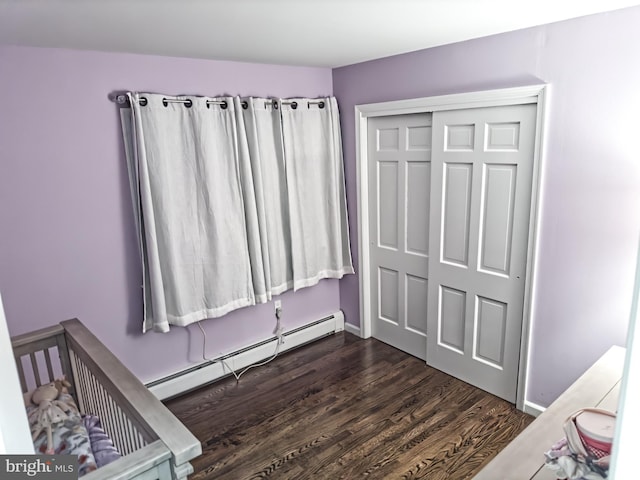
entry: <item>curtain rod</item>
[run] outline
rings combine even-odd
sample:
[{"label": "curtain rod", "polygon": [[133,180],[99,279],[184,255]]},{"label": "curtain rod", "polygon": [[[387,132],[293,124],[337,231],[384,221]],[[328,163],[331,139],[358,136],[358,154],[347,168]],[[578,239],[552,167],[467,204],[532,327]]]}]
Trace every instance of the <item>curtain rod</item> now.
[{"label": "curtain rod", "polygon": [[[191,107],[192,105],[192,99],[176,99],[168,98],[164,97],[162,101],[164,106],[167,106],[168,103],[182,103],[186,105],[184,106]],[[228,105],[226,101],[207,100],[206,103],[207,107],[214,104],[217,105],[221,105],[223,109],[226,109]],[[128,103],[128,96],[120,94],[116,96],[116,102],[121,105]],[[146,97],[142,96],[140,98],[140,105],[145,106],[148,102]]]},{"label": "curtain rod", "polygon": [[[317,104],[322,110],[325,106],[325,101],[321,100],[308,100],[307,103],[307,107],[309,108],[311,104]],[[283,100],[279,102],[283,105],[291,105],[292,109],[297,109],[298,105],[298,102],[294,101],[287,100]],[[265,103],[265,109],[269,105],[273,105],[274,108],[278,108],[278,100],[266,100]]]},{"label": "curtain rod", "polygon": [[[269,105],[271,105],[277,109],[280,102],[283,105],[291,105],[292,109],[297,109],[299,102],[287,100],[268,100],[264,102],[265,109]],[[192,99],[173,99],[164,97],[162,101],[164,106],[168,106],[168,103],[182,103],[189,109],[192,105]],[[220,105],[222,109],[226,109],[228,105],[227,101],[207,100],[206,103],[208,109],[210,105]],[[128,103],[128,97],[123,94],[119,94],[115,96],[116,103],[123,105]],[[306,102],[308,108],[313,104],[317,104],[322,110],[325,106],[325,100],[310,100]],[[140,99],[140,103],[143,107],[148,104],[146,97],[142,96]],[[241,102],[243,109],[247,109],[249,104],[245,101]]]}]

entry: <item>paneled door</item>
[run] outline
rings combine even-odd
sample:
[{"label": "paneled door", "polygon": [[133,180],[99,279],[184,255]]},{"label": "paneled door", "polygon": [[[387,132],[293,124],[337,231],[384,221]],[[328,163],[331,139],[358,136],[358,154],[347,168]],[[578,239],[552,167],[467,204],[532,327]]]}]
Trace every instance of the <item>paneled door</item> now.
[{"label": "paneled door", "polygon": [[428,331],[426,355],[428,364],[511,402],[515,402],[520,349],[530,210],[536,115],[536,104],[518,105],[436,112],[433,116],[433,132],[430,234],[428,279]]},{"label": "paneled door", "polygon": [[431,113],[375,117],[368,120],[368,185],[370,194],[369,221],[372,335],[376,338],[421,359],[426,359],[426,350],[430,192],[431,176]]}]

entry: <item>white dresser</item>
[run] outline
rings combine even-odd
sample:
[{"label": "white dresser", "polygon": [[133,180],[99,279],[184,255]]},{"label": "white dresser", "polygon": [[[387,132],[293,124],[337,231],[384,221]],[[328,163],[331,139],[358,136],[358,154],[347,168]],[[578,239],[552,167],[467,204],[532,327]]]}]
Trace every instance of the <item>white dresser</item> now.
[{"label": "white dresser", "polygon": [[563,437],[563,424],[567,417],[576,410],[589,407],[596,407],[616,412],[617,408],[625,355],[625,348],[614,346],[609,350],[555,401],[473,478],[477,480],[556,480],[555,475],[544,466],[544,454],[555,442]]}]

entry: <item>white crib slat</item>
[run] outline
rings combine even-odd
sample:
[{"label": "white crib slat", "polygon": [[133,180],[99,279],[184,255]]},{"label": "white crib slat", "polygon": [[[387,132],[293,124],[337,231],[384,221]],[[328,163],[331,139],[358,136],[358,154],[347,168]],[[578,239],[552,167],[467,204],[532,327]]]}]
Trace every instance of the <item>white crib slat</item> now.
[{"label": "white crib slat", "polygon": [[134,451],[127,443],[126,438],[126,434],[123,423],[120,417],[120,408],[114,400],[103,387],[99,383],[100,396],[104,404],[104,412],[103,412],[108,419],[112,430],[115,432],[114,435],[117,439],[117,447],[119,451],[123,453],[123,455],[128,455]]},{"label": "white crib slat", "polygon": [[[114,432],[114,436],[117,441],[118,448],[124,455],[128,455],[130,452],[125,443],[121,427],[118,423],[117,414],[113,406],[112,399],[105,396],[104,392],[100,390],[100,396],[105,405],[103,414],[108,418],[109,424]],[[114,444],[116,441],[114,439]]]},{"label": "white crib slat", "polygon": [[42,384],[39,372],[37,360],[34,353],[33,352],[29,354],[29,355],[31,363],[31,369],[33,373],[34,379],[37,387],[41,386]]},{"label": "white crib slat", "polygon": [[103,416],[105,410],[104,403],[98,383],[86,366],[87,365],[82,364],[86,374],[87,389],[89,397],[93,405],[92,413],[98,416]]},{"label": "white crib slat", "polygon": [[129,454],[135,450],[129,445],[127,438],[127,433],[124,427],[123,421],[121,417],[121,412],[119,408],[115,403],[111,397],[109,397],[111,411],[118,429],[123,450],[124,450]]},{"label": "white crib slat", "polygon": [[135,432],[136,436],[136,448],[138,449],[143,447],[147,443],[145,443],[143,438],[139,431],[134,427]]},{"label": "white crib slat", "polygon": [[98,406],[95,397],[92,393],[91,388],[89,372],[84,364],[78,360],[76,360],[78,367],[82,380],[82,386],[81,386],[85,400],[85,406],[86,410],[85,413],[92,414],[98,414]]},{"label": "white crib slat", "polygon": [[92,389],[90,373],[84,364],[77,359],[76,361],[79,367],[79,371],[81,372],[82,384],[82,389],[84,393],[86,408],[85,413],[95,415],[99,415],[99,407]]},{"label": "white crib slat", "polygon": [[126,439],[127,443],[130,447],[131,451],[135,451],[136,448],[133,440],[133,436],[130,423],[120,408],[119,411],[123,427],[123,430],[126,434]]},{"label": "white crib slat", "polygon": [[16,365],[23,394],[24,393],[28,391],[22,363],[22,359],[23,358],[20,357],[16,358]]},{"label": "white crib slat", "polygon": [[50,351],[48,348],[43,350],[45,358],[46,368],[47,366],[48,380],[49,382],[53,381],[55,378],[52,365],[50,353]]},{"label": "white crib slat", "polygon": [[67,346],[65,335],[63,334],[57,335],[52,339],[55,343],[50,347],[56,348],[62,373],[71,384],[69,392],[72,396],[76,397],[75,386],[76,381],[75,380],[71,359],[71,355]]},{"label": "white crib slat", "polygon": [[132,446],[133,446],[134,450],[136,450],[139,448],[138,443],[137,432],[135,428],[132,424],[130,420],[131,419],[126,418],[127,428]]},{"label": "white crib slat", "polygon": [[84,372],[76,356],[73,351],[69,351],[71,371],[72,370],[76,385],[76,399],[78,403],[78,407],[82,413],[90,413],[90,408],[87,402],[86,381]]},{"label": "white crib slat", "polygon": [[127,428],[127,423],[122,412],[120,408],[116,407],[117,416],[121,430],[123,434],[123,440],[129,452],[135,451],[134,447],[131,441],[130,433]]},{"label": "white crib slat", "polygon": [[122,450],[122,440],[120,430],[116,422],[108,397],[106,393],[95,377],[92,374],[91,379],[92,391],[98,405],[98,412],[96,413],[100,418],[104,429],[112,439],[117,448],[125,455],[130,452]]}]

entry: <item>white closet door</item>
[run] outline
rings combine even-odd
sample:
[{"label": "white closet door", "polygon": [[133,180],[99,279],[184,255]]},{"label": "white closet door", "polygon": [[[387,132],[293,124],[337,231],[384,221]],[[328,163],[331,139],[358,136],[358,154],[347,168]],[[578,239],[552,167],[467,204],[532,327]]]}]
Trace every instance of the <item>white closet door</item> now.
[{"label": "white closet door", "polygon": [[437,112],[433,113],[433,137],[429,263],[427,363],[452,375],[509,401],[515,402],[522,322],[535,132],[536,105],[520,105]]},{"label": "white closet door", "polygon": [[370,208],[370,217],[369,221],[372,330],[373,337],[424,360],[426,351],[429,225],[431,170],[431,115],[427,113],[370,118],[368,128],[368,145]]}]

